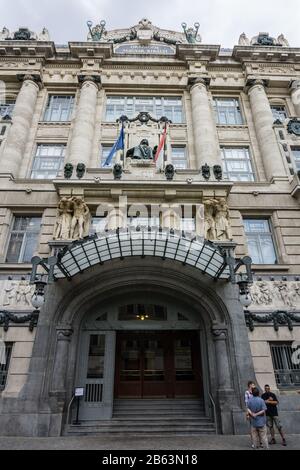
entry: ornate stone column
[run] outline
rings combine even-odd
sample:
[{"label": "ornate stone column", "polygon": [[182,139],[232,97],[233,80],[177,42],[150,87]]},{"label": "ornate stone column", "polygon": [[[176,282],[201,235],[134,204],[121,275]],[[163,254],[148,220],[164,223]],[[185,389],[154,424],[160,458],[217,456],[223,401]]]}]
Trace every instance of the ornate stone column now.
[{"label": "ornate stone column", "polygon": [[55,356],[53,372],[52,381],[51,392],[56,395],[61,394],[62,396],[65,392],[65,384],[68,360],[69,345],[73,331],[70,327],[66,327],[57,330],[57,340]]},{"label": "ornate stone column", "polygon": [[81,88],[79,102],[77,107],[70,145],[69,160],[73,165],[77,165],[79,163],[83,163],[88,167],[92,158],[92,149],[94,137],[96,118],[97,95],[101,82],[100,76],[94,75],[80,75],[78,78]]},{"label": "ornate stone column", "polygon": [[298,117],[300,117],[300,80],[293,80],[290,86],[291,91],[291,95],[292,103],[293,103],[297,118]]},{"label": "ornate stone column", "polygon": [[216,125],[214,120],[207,90],[208,83],[208,79],[202,78],[190,78],[191,89],[190,87],[194,138],[194,142],[197,165],[199,169],[206,163],[210,166],[217,165],[215,164],[221,165],[221,159],[218,138],[216,130]]},{"label": "ornate stone column", "polygon": [[215,344],[216,357],[218,380],[218,390],[232,390],[232,384],[230,370],[230,365],[228,357],[227,344],[226,345],[227,339],[227,329],[213,329],[212,332]]},{"label": "ornate stone column", "polygon": [[256,134],[262,157],[267,179],[270,180],[273,178],[286,176],[286,174],[282,158],[279,147],[273,127],[274,120],[267,95],[266,94],[265,89],[266,83],[262,80],[251,80],[249,83],[250,86],[248,91]]},{"label": "ornate stone column", "polygon": [[40,88],[41,80],[39,75],[18,75],[17,79],[24,81],[17,97],[12,118],[12,125],[8,134],[2,156],[1,169],[1,173],[9,173],[18,178],[19,169],[23,158],[28,137],[31,126],[37,100],[38,93]]}]

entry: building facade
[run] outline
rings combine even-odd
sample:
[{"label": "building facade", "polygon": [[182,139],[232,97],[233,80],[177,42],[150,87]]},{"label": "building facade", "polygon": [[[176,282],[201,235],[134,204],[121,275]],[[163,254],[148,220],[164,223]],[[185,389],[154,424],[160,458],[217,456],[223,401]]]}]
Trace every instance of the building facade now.
[{"label": "building facade", "polygon": [[[248,380],[254,380],[262,389],[266,383],[279,396],[281,417],[287,432],[300,432],[300,179],[300,49],[291,47],[282,34],[276,39],[263,32],[250,41],[243,32],[232,51],[202,43],[197,24],[180,32],[162,30],[145,18],[130,29],[107,31],[104,21],[94,27],[90,22],[87,41],[54,45],[45,28],[39,36],[23,27],[11,34],[5,27],[0,36],[0,333],[0,435],[53,436],[78,432],[130,432],[246,433],[244,394]],[[117,141],[117,152],[111,151]],[[249,256],[253,259],[250,273]]]}]

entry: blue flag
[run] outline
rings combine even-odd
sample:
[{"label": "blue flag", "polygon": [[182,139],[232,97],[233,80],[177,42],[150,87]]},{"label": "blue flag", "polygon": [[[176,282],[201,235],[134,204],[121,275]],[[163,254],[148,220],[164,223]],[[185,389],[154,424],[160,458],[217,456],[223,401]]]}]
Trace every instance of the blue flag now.
[{"label": "blue flag", "polygon": [[114,154],[119,150],[124,150],[124,126],[122,125],[120,133],[118,138],[112,148],[103,166],[103,167],[108,166],[111,164]]}]

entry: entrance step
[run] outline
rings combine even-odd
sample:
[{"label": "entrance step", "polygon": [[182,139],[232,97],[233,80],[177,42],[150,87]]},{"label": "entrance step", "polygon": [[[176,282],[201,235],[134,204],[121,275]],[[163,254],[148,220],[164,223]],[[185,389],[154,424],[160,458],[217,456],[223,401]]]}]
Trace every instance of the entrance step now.
[{"label": "entrance step", "polygon": [[205,415],[203,401],[195,399],[118,399],[114,403],[114,407],[112,420],[90,421],[82,422],[80,426],[69,425],[66,431],[66,435],[95,435],[99,434],[128,435],[170,436],[175,435],[194,435],[215,433],[215,426],[211,419]]}]

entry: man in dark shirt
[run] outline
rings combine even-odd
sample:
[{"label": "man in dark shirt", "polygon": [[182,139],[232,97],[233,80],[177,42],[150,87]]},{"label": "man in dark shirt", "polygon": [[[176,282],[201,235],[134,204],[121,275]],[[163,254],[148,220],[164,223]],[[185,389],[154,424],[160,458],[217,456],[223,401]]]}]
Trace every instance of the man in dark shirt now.
[{"label": "man in dark shirt", "polygon": [[267,417],[267,425],[270,431],[271,437],[270,445],[276,443],[275,437],[275,433],[274,424],[275,424],[282,439],[282,445],[286,447],[286,441],[282,430],[282,426],[278,416],[278,411],[277,407],[278,403],[278,400],[275,394],[270,391],[270,386],[266,384],[264,388],[266,392],[260,397],[264,400],[267,407],[266,415]]}]

